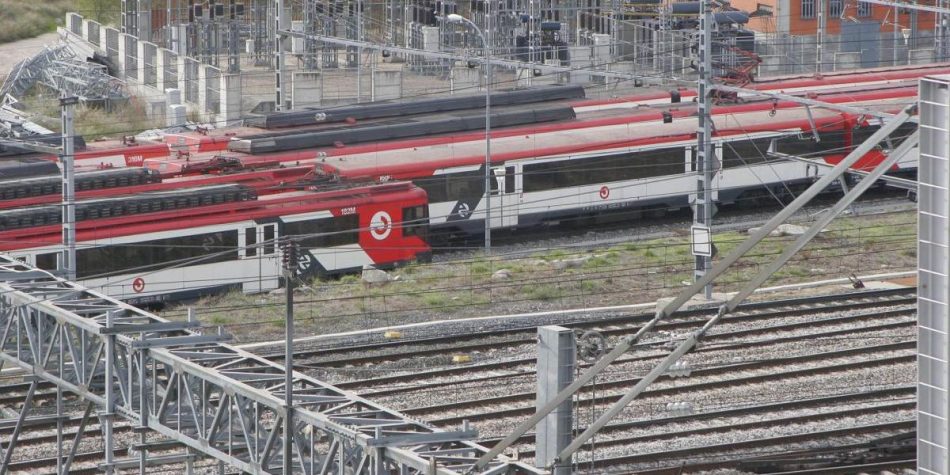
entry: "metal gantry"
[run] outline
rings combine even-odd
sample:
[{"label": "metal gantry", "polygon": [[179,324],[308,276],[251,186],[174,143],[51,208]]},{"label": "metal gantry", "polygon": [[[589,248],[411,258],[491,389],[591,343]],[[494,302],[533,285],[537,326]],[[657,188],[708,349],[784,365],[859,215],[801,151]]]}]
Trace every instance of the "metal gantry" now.
[{"label": "metal gantry", "polygon": [[917,473],[950,475],[950,457],[947,447],[950,430],[948,399],[950,384],[948,361],[950,306],[950,251],[950,143],[950,76],[937,76],[920,79],[919,103],[921,112],[920,133],[918,212],[918,317],[917,338],[918,344]]},{"label": "metal gantry", "polygon": [[[911,118],[918,107],[914,104],[892,118],[866,140],[857,146],[828,172],[719,261],[706,273],[657,311],[654,317],[634,334],[625,337],[608,353],[577,377],[574,382],[561,391],[498,443],[476,463],[476,467],[483,467],[491,461],[493,456],[500,454],[527,432],[629,350],[658,324],[668,318],[705,287],[717,278],[785,221],[849,170],[861,158]],[[637,397],[656,379],[665,373],[684,355],[689,352],[722,317],[736,309],[748,296],[786,263],[831,221],[840,214],[894,164],[912,151],[919,144],[916,132],[906,139],[838,202],[818,219],[807,231],[786,248],[778,258],[763,268],[738,292],[719,308],[718,313],[699,330],[692,333],[653,369],[645,375],[617,401],[603,413],[557,455],[553,463],[567,462],[575,453]]]},{"label": "metal gantry", "polygon": [[[148,444],[179,444],[248,473],[280,473],[283,469],[281,452],[286,443],[292,447],[294,473],[449,474],[467,472],[487,450],[469,441],[475,434],[473,430],[440,431],[379,405],[299,373],[292,374],[294,424],[290,441],[282,434],[288,408],[284,401],[285,367],[221,342],[224,336],[197,332],[197,321],[169,321],[0,254],[0,363],[23,369],[33,383],[18,417],[12,439],[2,445],[3,472],[11,461],[19,435],[29,420],[36,383],[44,381],[81,397],[87,403],[84,421],[88,419],[93,406],[100,408],[105,440],[105,471],[122,462],[113,459],[114,440],[110,428],[112,417],[123,418],[141,430],[159,434],[165,439]],[[541,473],[536,469],[501,457],[484,466],[484,473]],[[61,473],[69,473],[72,456],[60,453]],[[74,441],[82,437],[83,423]]]}]

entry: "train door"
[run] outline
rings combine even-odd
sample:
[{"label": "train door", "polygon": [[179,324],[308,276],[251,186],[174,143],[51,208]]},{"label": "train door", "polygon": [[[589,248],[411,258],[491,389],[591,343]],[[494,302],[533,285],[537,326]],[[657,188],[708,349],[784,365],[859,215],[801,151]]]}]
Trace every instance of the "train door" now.
[{"label": "train door", "polygon": [[[712,197],[714,201],[719,201],[719,191],[723,174],[722,159],[722,142],[717,142],[713,144],[714,156],[714,166],[715,172],[712,184]],[[698,174],[699,169],[697,161],[697,149],[694,145],[686,149],[687,173],[691,173]],[[696,199],[696,188],[690,186],[689,201],[691,203]]]},{"label": "train door", "polygon": [[274,289],[279,286],[279,265],[277,251],[278,230],[276,222],[247,227],[239,235],[240,258],[244,261],[246,279],[243,287],[245,292],[260,292]]},{"label": "train door", "polygon": [[491,228],[512,227],[517,226],[520,197],[516,189],[516,175],[514,165],[505,167],[495,167],[491,169],[492,175],[490,181],[491,190],[489,196],[490,204]]}]

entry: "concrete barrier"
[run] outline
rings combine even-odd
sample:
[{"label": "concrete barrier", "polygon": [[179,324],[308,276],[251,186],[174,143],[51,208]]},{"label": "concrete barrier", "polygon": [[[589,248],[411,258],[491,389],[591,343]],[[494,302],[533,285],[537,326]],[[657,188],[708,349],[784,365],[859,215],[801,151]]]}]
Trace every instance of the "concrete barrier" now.
[{"label": "concrete barrier", "polygon": [[909,50],[909,64],[917,65],[920,64],[926,64],[934,62],[935,58],[935,51],[932,49],[916,49],[912,50]]},{"label": "concrete barrier", "polygon": [[[180,105],[195,109],[202,120],[221,124],[233,124],[241,119],[242,106],[241,81],[239,75],[225,74],[217,67],[202,64],[196,59],[180,56],[174,52],[152,43],[84,19],[76,13],[66,13],[66,30],[75,35],[76,41],[69,44],[80,53],[87,56],[89,51],[97,52],[107,58],[113,67],[112,73],[125,81],[130,91],[144,100],[147,106],[146,111],[151,117],[160,118],[164,116],[167,124],[186,116],[178,110],[172,111],[165,94],[166,89],[180,89]],[[139,20],[147,20],[146,16]]]},{"label": "concrete barrier", "polygon": [[402,94],[402,67],[388,69],[377,69],[372,72],[372,83],[371,88],[372,94],[371,101],[381,101],[401,98]]},{"label": "concrete barrier", "polygon": [[321,72],[305,71],[296,71],[292,73],[291,86],[291,91],[292,109],[307,107],[321,106],[322,102],[323,77]]}]

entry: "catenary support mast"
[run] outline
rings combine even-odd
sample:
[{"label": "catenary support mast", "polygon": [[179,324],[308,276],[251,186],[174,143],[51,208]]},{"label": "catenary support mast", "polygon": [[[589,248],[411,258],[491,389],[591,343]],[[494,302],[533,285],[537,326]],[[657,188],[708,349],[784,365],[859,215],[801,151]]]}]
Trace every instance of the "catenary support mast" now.
[{"label": "catenary support mast", "polygon": [[[703,236],[707,239],[711,239],[711,226],[713,213],[712,188],[715,171],[712,141],[711,107],[713,98],[711,94],[712,62],[712,7],[711,0],[704,0],[700,26],[698,99],[699,98],[697,138],[697,191],[694,203],[694,215],[693,250],[695,262],[694,277],[697,281],[702,278],[711,266],[711,240],[707,248],[710,252],[699,250],[696,242],[697,236]],[[704,292],[707,299],[712,298],[712,284],[705,286]]]}]

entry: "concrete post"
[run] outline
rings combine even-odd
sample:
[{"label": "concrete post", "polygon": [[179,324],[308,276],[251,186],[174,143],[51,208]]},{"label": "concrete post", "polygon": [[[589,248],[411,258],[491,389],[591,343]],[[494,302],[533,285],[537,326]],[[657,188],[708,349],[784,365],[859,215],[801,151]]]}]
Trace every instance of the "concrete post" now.
[{"label": "concrete post", "polygon": [[166,65],[167,61],[166,52],[167,50],[163,48],[158,48],[154,59],[155,73],[156,76],[155,81],[155,88],[160,91],[164,91],[170,87],[174,88],[178,85],[166,85]]},{"label": "concrete post", "polygon": [[[558,326],[545,326],[538,329],[539,342],[538,347],[537,372],[538,383],[537,394],[537,407],[542,408],[562,390],[572,384],[576,362],[576,344],[573,330]],[[572,402],[568,399],[538,423],[536,430],[536,450],[535,465],[542,468],[550,465],[561,451],[569,445],[572,439],[573,419]],[[552,468],[552,475],[571,475],[571,464],[569,459]]]},{"label": "concrete post", "polygon": [[118,77],[120,79],[125,80],[127,76],[126,66],[127,68],[127,43],[125,39],[126,35],[124,34],[119,34],[118,37],[116,65]]},{"label": "concrete post", "polygon": [[[242,79],[240,73],[232,74],[226,74],[222,73],[219,78],[220,82],[220,111],[218,119],[220,125],[231,125],[241,120],[242,114]],[[223,120],[224,124],[220,123]]]},{"label": "concrete post", "polygon": [[197,86],[197,101],[200,117],[205,121],[214,120],[209,113],[208,102],[208,84],[207,71],[208,67],[204,65],[200,65],[198,68]]},{"label": "concrete post", "polygon": [[[182,91],[182,100],[187,101],[186,89],[187,85],[187,72],[186,61],[188,57],[182,53],[177,56],[177,69],[178,73],[177,77],[178,81],[177,88]],[[172,84],[168,84],[165,88],[172,88]]]}]

